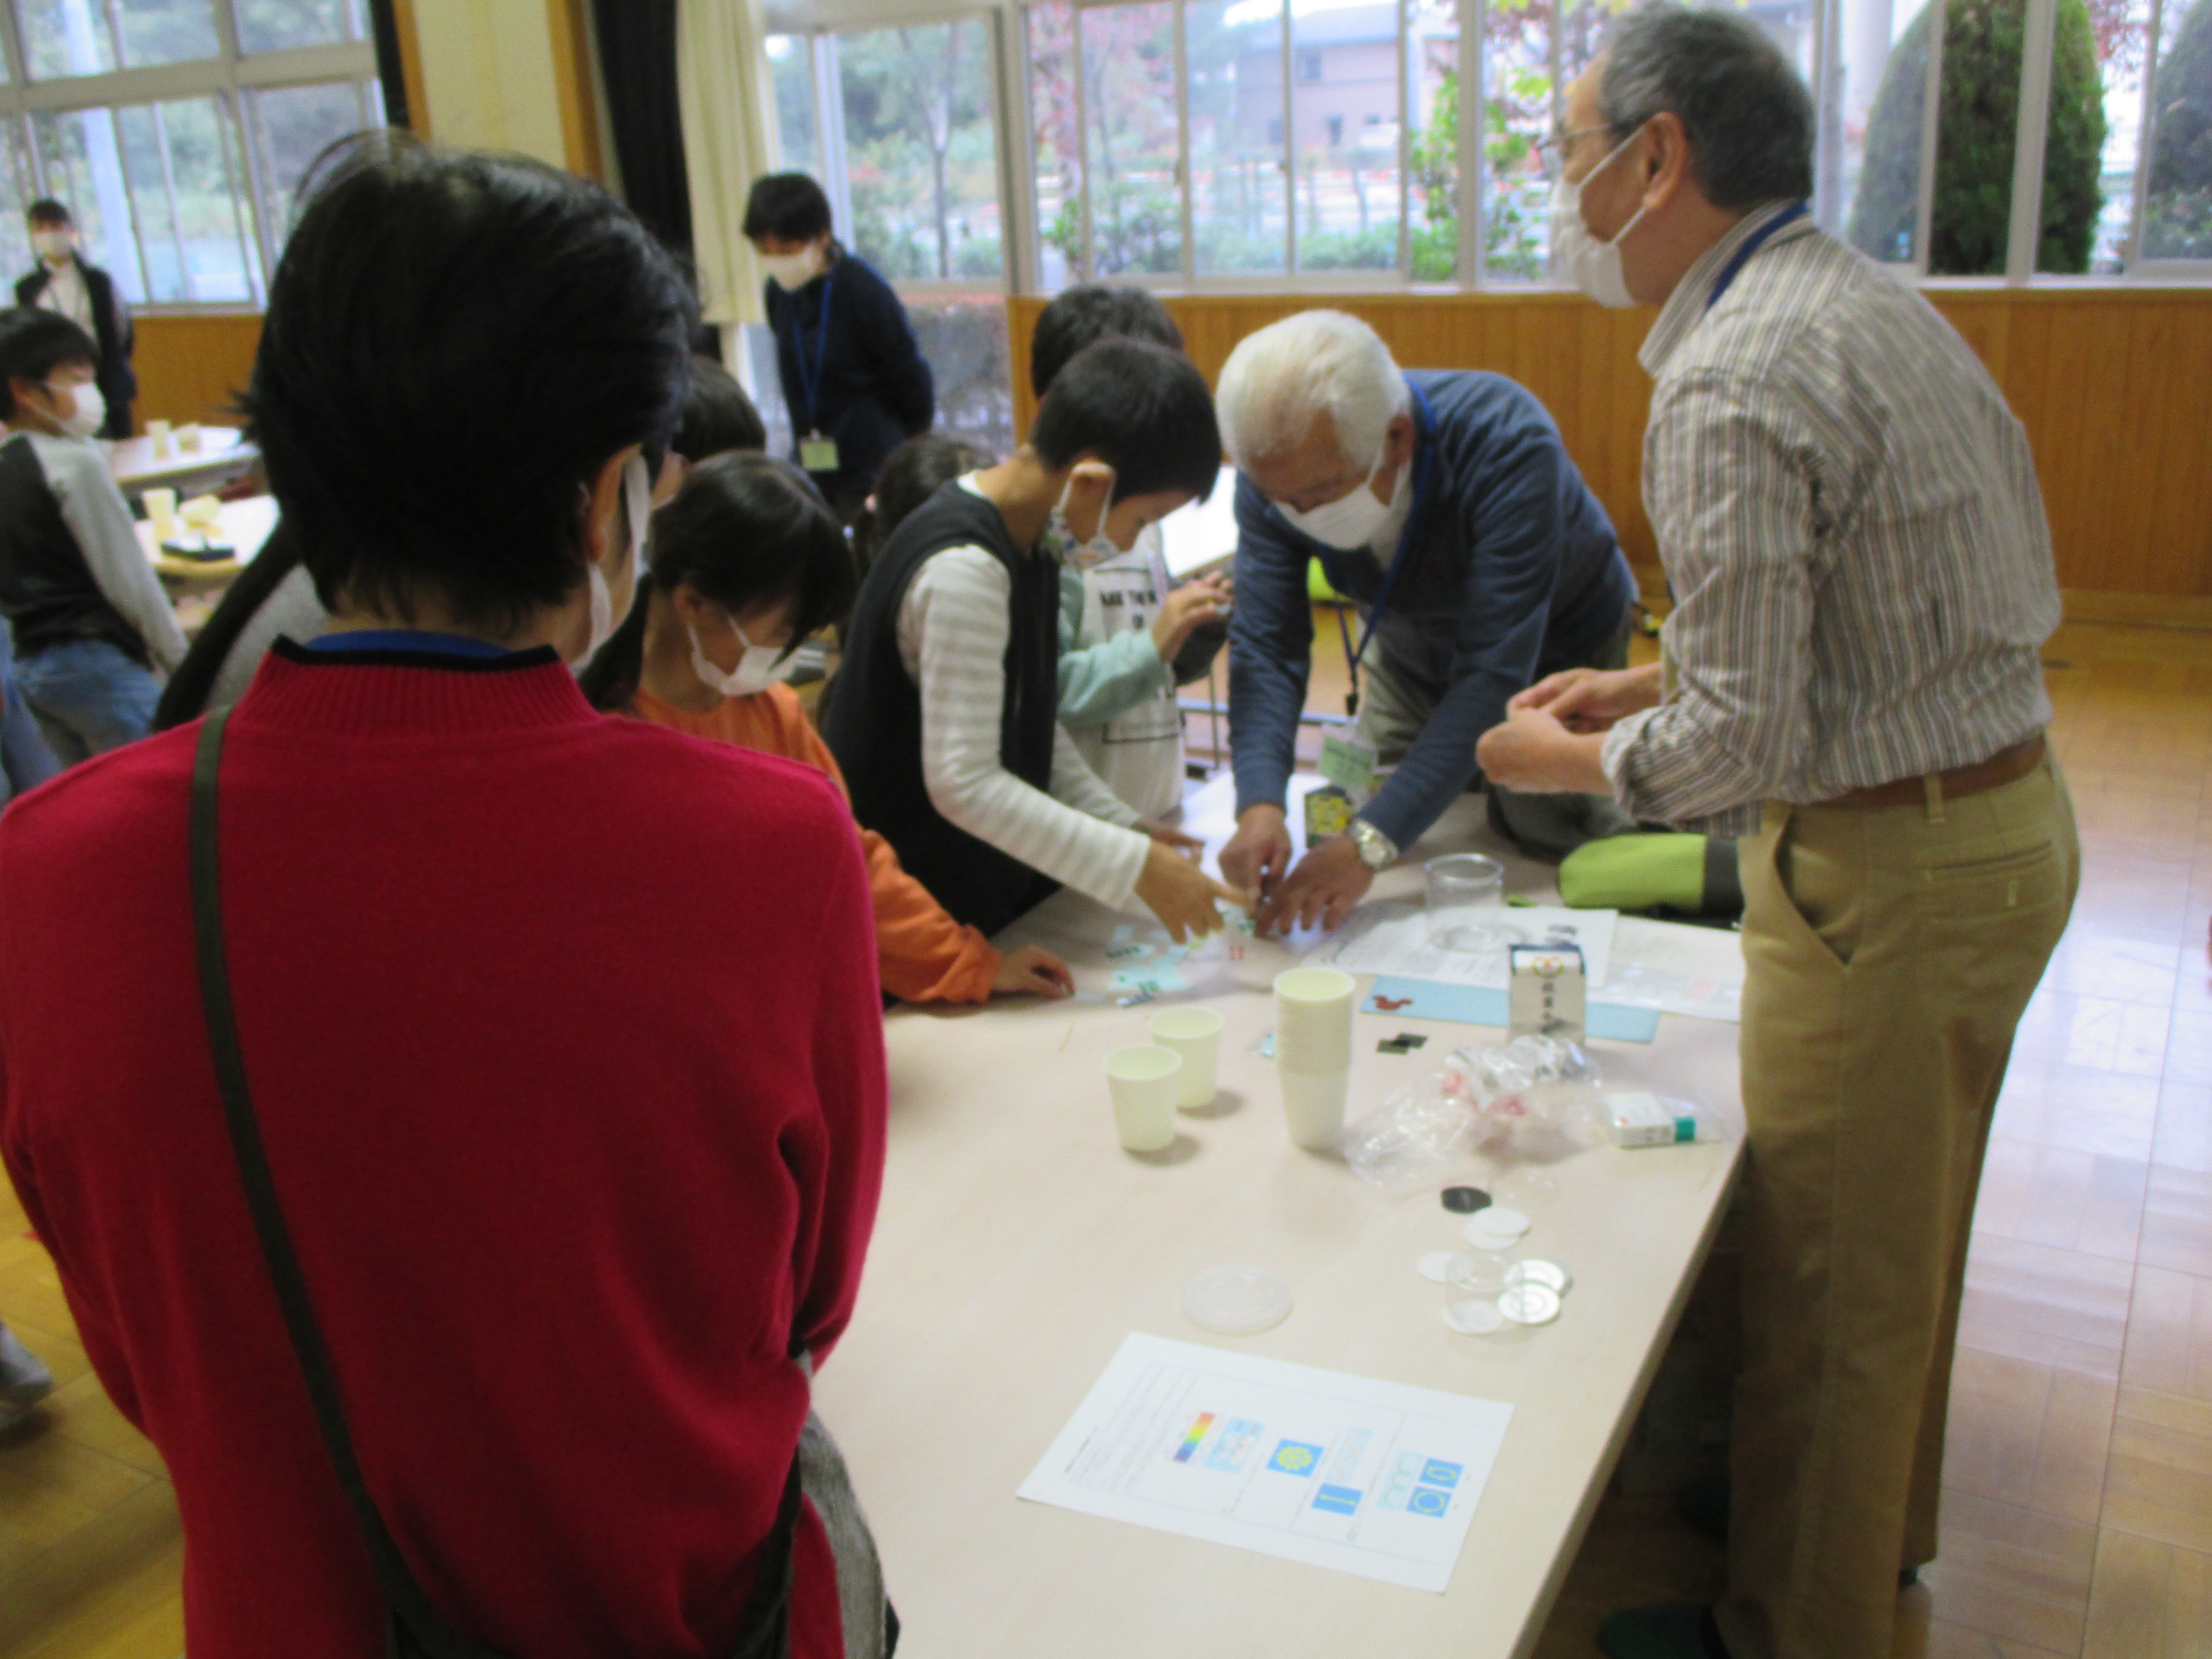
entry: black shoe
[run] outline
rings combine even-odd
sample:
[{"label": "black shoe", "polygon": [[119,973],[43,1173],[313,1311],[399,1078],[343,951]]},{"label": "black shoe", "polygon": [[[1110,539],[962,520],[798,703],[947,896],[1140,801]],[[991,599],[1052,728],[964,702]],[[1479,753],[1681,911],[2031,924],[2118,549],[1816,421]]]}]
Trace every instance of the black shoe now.
[{"label": "black shoe", "polygon": [[1619,1611],[1608,1616],[1600,1626],[1597,1644],[1608,1659],[1730,1659],[1710,1607],[1685,1604],[1664,1604]]}]

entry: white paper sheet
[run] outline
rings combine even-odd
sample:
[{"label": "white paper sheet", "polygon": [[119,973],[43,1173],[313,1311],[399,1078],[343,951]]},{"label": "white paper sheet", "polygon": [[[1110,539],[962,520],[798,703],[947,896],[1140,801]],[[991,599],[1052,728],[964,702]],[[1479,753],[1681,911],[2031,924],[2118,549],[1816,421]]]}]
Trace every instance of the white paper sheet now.
[{"label": "white paper sheet", "polygon": [[[1425,908],[1418,904],[1382,902],[1360,906],[1336,938],[1312,954],[1309,960],[1330,963],[1348,972],[1383,974],[1499,989],[1508,987],[1508,961],[1504,949],[1479,953],[1447,951],[1429,943]],[[1583,949],[1587,986],[1594,992],[1607,987],[1619,912],[1544,906],[1503,908],[1498,911],[1499,925],[1519,943],[1572,943]]]},{"label": "white paper sheet", "polygon": [[1440,1594],[1445,1590],[1513,1411],[1510,1406],[1136,1334],[1130,1336],[1018,1493],[1019,1498]]},{"label": "white paper sheet", "polygon": [[1732,931],[1625,916],[1620,920],[1613,939],[1611,976],[1603,998],[1608,1002],[1723,1021],[1739,1021],[1745,969],[1740,935]]}]

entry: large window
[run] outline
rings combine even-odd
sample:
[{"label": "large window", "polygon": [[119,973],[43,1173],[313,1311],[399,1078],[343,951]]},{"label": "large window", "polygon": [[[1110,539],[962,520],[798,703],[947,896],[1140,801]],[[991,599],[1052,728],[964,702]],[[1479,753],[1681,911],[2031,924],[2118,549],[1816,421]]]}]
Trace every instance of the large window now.
[{"label": "large window", "polygon": [[0,0],[0,256],[17,272],[32,264],[21,215],[30,200],[52,195],[70,208],[87,258],[109,270],[125,297],[137,305],[258,303],[285,239],[298,183],[313,158],[332,140],[383,121],[365,5],[354,0]]},{"label": "large window", "polygon": [[[838,238],[900,291],[936,382],[941,425],[999,453],[1013,445],[1005,308],[1008,270],[999,144],[997,24],[991,15],[969,14],[866,28],[772,35],[767,45],[781,167],[811,173],[830,195]],[[777,395],[772,342],[757,327],[747,344],[764,416],[782,440],[787,422]]]}]

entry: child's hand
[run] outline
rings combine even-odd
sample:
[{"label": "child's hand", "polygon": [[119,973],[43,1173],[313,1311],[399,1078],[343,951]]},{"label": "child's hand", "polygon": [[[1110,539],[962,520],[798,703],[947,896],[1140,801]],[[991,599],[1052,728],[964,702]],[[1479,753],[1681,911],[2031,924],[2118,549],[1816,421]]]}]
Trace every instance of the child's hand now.
[{"label": "child's hand", "polygon": [[1071,996],[1075,988],[1071,970],[1064,961],[1037,945],[1024,945],[1004,954],[992,988],[995,994],[1037,994],[1049,1000]]},{"label": "child's hand", "polygon": [[1206,876],[1196,863],[1166,844],[1155,841],[1148,848],[1146,866],[1135,885],[1135,892],[1179,944],[1219,930],[1225,925],[1215,901],[1224,900],[1249,911],[1255,902],[1251,895]]},{"label": "child's hand", "polygon": [[1231,596],[1228,577],[1218,574],[1196,580],[1172,591],[1163,604],[1152,626],[1152,638],[1161,661],[1171,663],[1196,627],[1226,616]]}]

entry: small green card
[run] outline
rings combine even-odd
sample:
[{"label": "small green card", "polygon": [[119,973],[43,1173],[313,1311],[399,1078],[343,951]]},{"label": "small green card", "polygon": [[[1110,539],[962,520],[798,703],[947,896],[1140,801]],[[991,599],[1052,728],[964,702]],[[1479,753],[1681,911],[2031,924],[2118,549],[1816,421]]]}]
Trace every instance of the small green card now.
[{"label": "small green card", "polygon": [[799,448],[803,469],[811,472],[836,472],[839,467],[839,452],[836,441],[817,434],[803,439]]},{"label": "small green card", "polygon": [[1345,790],[1357,799],[1364,797],[1371,788],[1375,775],[1376,759],[1375,749],[1358,738],[1332,734],[1324,735],[1318,769],[1324,778]]}]

